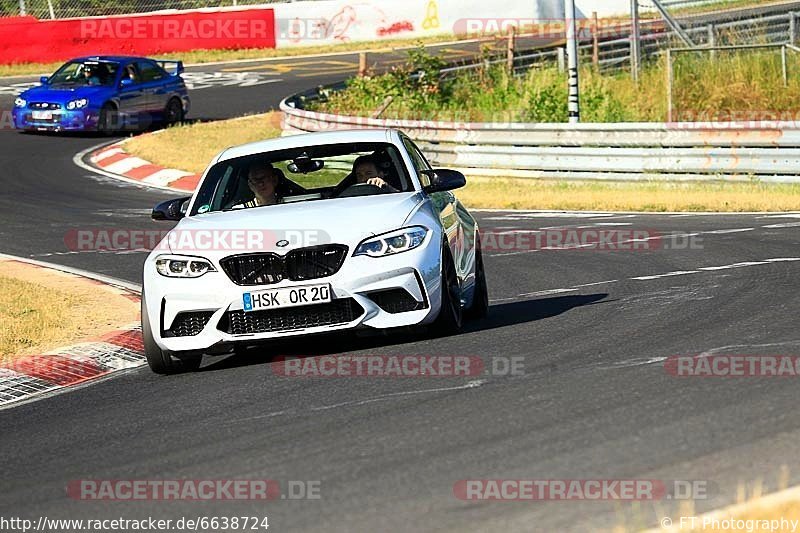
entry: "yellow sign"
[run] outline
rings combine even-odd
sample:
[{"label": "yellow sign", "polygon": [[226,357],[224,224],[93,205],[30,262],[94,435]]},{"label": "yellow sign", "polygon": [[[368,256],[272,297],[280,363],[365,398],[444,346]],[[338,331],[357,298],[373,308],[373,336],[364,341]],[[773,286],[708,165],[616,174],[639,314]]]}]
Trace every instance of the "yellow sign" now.
[{"label": "yellow sign", "polygon": [[424,20],[421,27],[425,30],[436,29],[440,27],[440,23],[438,13],[438,6],[435,0],[430,0],[427,6],[426,18]]}]

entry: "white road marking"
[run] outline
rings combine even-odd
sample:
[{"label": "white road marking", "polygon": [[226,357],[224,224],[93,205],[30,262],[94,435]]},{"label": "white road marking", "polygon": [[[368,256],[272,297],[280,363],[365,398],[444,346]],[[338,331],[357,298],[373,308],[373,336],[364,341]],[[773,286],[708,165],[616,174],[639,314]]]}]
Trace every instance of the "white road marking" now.
[{"label": "white road marking", "polygon": [[726,234],[746,232],[750,231],[754,231],[755,228],[740,228],[736,229],[727,229],[708,231],[702,233],[709,234]]},{"label": "white road marking", "polygon": [[576,288],[582,288],[601,285],[610,284],[618,282],[618,280],[607,280],[609,281],[605,281],[590,283],[573,286]]},{"label": "white road marking", "polygon": [[700,270],[695,270],[691,271],[679,271],[671,272],[663,274],[647,276],[635,277],[629,279],[633,280],[644,281],[648,281],[662,278],[693,274],[700,273]]},{"label": "white road marking", "polygon": [[358,406],[391,399],[398,397],[441,392],[445,392],[477,388],[487,383],[487,380],[473,380],[464,385],[451,387],[418,390],[394,393],[384,395],[368,399],[345,402],[331,405],[315,407],[311,407],[310,410],[315,411],[321,411],[350,406]]},{"label": "white road marking", "polygon": [[765,228],[774,229],[785,228],[796,227],[800,227],[800,222],[793,222],[789,223],[786,223],[767,225],[761,227]]},{"label": "white road marking", "polygon": [[721,266],[705,267],[698,268],[699,270],[706,271],[714,271],[730,269],[741,268],[759,265],[768,264],[771,262],[765,261],[760,261],[756,262],[744,262]]}]

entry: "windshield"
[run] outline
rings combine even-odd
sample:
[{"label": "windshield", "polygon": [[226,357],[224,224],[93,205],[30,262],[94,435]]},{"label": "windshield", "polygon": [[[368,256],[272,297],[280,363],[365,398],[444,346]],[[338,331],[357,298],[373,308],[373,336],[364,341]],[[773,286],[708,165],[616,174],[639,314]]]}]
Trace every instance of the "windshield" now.
[{"label": "windshield", "polygon": [[349,143],[332,145],[312,146],[259,154],[223,161],[213,166],[203,182],[190,215],[219,211],[267,207],[273,205],[414,191],[413,185],[397,148],[389,143]]},{"label": "windshield", "polygon": [[119,64],[114,62],[102,61],[71,61],[61,67],[49,78],[48,82],[50,85],[93,86],[110,86],[114,84]]}]

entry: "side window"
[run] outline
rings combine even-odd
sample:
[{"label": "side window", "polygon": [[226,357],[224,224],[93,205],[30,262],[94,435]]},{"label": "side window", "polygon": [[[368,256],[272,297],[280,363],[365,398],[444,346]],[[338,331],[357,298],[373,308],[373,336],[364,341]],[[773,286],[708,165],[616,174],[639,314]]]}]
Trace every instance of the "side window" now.
[{"label": "side window", "polygon": [[154,81],[164,78],[164,71],[154,63],[147,61],[139,61],[137,64],[141,81],[145,83]]},{"label": "side window", "polygon": [[407,150],[423,187],[430,185],[430,179],[427,175],[422,173],[422,171],[431,169],[431,167],[416,145],[409,139],[404,137],[403,142]]}]

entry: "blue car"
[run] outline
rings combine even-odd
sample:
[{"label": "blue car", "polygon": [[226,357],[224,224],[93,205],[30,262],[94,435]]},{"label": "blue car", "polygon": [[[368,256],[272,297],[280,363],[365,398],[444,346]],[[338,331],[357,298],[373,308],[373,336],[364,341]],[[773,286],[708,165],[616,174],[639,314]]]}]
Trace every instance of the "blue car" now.
[{"label": "blue car", "polygon": [[125,129],[144,129],[156,122],[170,125],[182,121],[190,110],[190,101],[187,89],[181,76],[184,64],[180,61],[162,61],[139,57],[117,56],[94,56],[70,60],[49,77],[41,77],[41,85],[28,89],[16,98],[13,111],[14,124],[17,129],[29,131],[80,131],[93,130],[108,133]]}]

